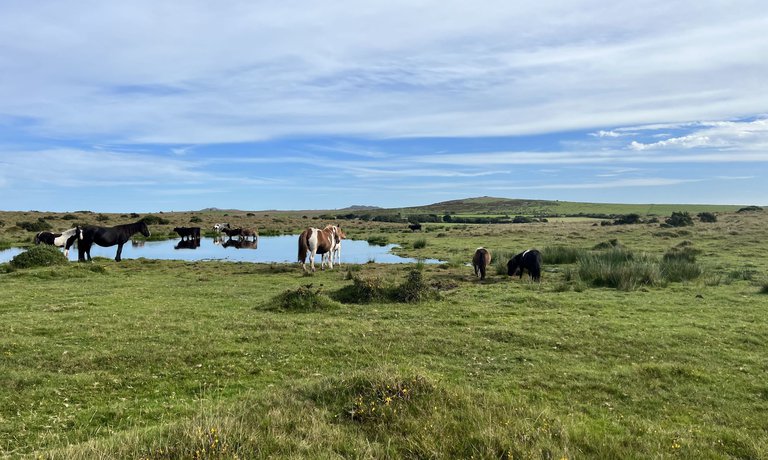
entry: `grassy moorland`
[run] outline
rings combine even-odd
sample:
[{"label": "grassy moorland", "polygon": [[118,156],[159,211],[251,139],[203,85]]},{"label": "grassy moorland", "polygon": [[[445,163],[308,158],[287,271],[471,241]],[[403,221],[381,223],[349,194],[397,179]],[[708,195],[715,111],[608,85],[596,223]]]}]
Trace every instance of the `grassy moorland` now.
[{"label": "grassy moorland", "polygon": [[[588,220],[489,225],[426,224],[421,232],[409,232],[403,224],[355,220],[341,222],[355,238],[382,237],[401,246],[404,255],[441,258],[446,264],[425,266],[368,264],[303,275],[297,265],[97,259],[92,263],[23,268],[0,264],[0,456],[46,458],[569,458],[768,458],[765,416],[768,406],[768,245],[768,212],[718,212],[717,222],[670,229],[654,224],[602,226]],[[307,225],[327,223],[312,213],[210,213],[163,213],[168,223],[152,226],[153,233],[168,236],[172,228],[196,220],[205,228],[222,219],[242,222],[264,231],[290,233]],[[479,282],[465,264],[481,244],[501,259],[532,246],[544,251],[545,269],[541,285],[509,278],[494,265],[486,282]],[[43,219],[62,229],[73,223],[95,223],[96,214],[77,213],[75,220],[48,213],[0,213],[0,240],[15,244],[28,242],[32,233],[15,228],[15,222]],[[130,215],[107,215],[98,219],[110,225],[136,220]],[[626,282],[610,285],[610,275]],[[425,294],[412,303],[409,293]]]}]

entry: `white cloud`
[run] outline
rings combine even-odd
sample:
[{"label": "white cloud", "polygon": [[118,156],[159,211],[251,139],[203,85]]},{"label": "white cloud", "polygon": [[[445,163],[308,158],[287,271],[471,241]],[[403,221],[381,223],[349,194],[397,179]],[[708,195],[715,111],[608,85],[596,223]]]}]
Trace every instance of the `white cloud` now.
[{"label": "white cloud", "polygon": [[0,63],[0,113],[31,121],[30,131],[58,137],[94,137],[113,142],[195,144],[262,140],[280,136],[325,135],[383,137],[511,135],[706,119],[724,119],[758,113],[768,107],[768,96],[763,87],[768,61],[754,57],[767,55],[768,14],[761,1],[741,1],[739,7],[689,2],[640,1],[609,4],[598,0],[521,2],[491,1],[477,7],[458,1],[369,1],[364,7],[350,0],[326,4],[307,2],[228,2],[213,9],[205,2],[149,2],[107,3],[83,0],[75,3],[6,1],[0,4],[0,36],[4,59]]}]

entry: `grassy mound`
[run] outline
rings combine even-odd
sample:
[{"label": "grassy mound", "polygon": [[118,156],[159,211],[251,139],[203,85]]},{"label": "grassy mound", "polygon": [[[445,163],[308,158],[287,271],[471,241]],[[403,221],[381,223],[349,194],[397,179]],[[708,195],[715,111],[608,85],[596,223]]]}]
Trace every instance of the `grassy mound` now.
[{"label": "grassy mound", "polygon": [[322,293],[322,288],[313,288],[312,284],[301,286],[295,289],[289,289],[277,295],[269,305],[271,309],[290,311],[308,311],[325,310],[337,308],[339,305]]}]

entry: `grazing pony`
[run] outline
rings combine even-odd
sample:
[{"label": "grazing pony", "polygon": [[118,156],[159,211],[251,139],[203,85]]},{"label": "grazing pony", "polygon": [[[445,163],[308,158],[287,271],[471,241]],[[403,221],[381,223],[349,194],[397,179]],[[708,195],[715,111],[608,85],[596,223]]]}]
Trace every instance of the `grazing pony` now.
[{"label": "grazing pony", "polygon": [[230,228],[230,224],[228,223],[216,223],[215,225],[214,223],[213,230],[218,234],[220,234],[224,228]]},{"label": "grazing pony", "polygon": [[177,227],[172,230],[177,233],[178,233],[182,240],[189,239],[196,240],[200,240],[200,227]]},{"label": "grazing pony", "polygon": [[[306,272],[306,257],[309,252],[310,266],[313,273],[315,270],[314,259],[316,254],[322,255],[331,253],[337,242],[337,238],[342,238],[338,235],[342,233],[339,227],[328,225],[321,230],[317,228],[310,227],[303,231],[299,237],[298,244],[298,260],[302,265],[303,270]],[[323,257],[321,264],[321,269],[323,269],[327,258]],[[329,257],[329,268],[333,270],[333,262]]]},{"label": "grazing pony", "polygon": [[535,249],[530,249],[516,255],[509,260],[507,265],[508,271],[508,276],[513,276],[517,273],[522,280],[523,270],[527,270],[532,280],[540,283],[542,260],[541,252]]},{"label": "grazing pony", "polygon": [[485,279],[486,271],[487,267],[490,265],[492,257],[490,252],[486,249],[480,246],[475,252],[472,260],[475,276],[479,276],[481,281]]},{"label": "grazing pony", "polygon": [[61,233],[55,233],[43,231],[36,234],[34,240],[34,244],[46,244],[64,248],[64,253],[65,257],[68,257],[68,253],[70,248],[75,242],[78,239],[79,227],[75,227],[67,230]]},{"label": "grazing pony", "polygon": [[87,255],[87,260],[91,261],[90,250],[94,242],[101,247],[108,247],[118,245],[115,261],[120,261],[123,245],[130,239],[133,234],[139,232],[146,237],[150,237],[150,232],[144,220],[133,223],[120,225],[112,227],[106,227],[90,226],[84,227],[80,233],[78,245],[79,261],[85,261]]},{"label": "grazing pony", "polygon": [[416,222],[417,223],[413,223],[409,224],[408,228],[413,232],[422,230],[422,226],[420,223]]}]

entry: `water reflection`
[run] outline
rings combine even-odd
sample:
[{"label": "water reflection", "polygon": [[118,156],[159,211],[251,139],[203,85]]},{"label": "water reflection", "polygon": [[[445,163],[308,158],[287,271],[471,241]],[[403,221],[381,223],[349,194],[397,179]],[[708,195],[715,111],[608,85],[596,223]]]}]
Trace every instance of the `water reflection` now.
[{"label": "water reflection", "polygon": [[187,240],[181,239],[173,248],[177,250],[182,249],[197,249],[201,244],[201,240],[193,239]]},{"label": "water reflection", "polygon": [[[146,258],[151,259],[196,261],[203,260],[220,260],[242,262],[273,263],[297,263],[297,243],[298,235],[260,237],[258,242],[236,239],[203,237],[199,240],[183,241],[176,239],[160,241],[137,241],[123,247],[122,259]],[[342,264],[363,264],[368,262],[387,263],[416,263],[416,259],[400,257],[390,252],[396,245],[372,246],[365,241],[344,239]],[[92,257],[114,258],[115,248],[105,248],[95,245],[91,249]],[[19,247],[0,251],[0,263],[6,262],[22,251]],[[76,261],[78,252],[74,250],[69,253],[70,261]],[[424,263],[439,263],[434,259],[426,259]],[[316,258],[316,265],[320,262],[319,254]],[[231,249],[252,249],[241,251]]]}]

